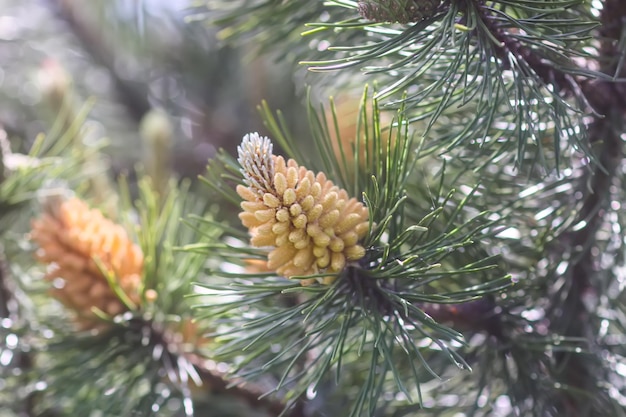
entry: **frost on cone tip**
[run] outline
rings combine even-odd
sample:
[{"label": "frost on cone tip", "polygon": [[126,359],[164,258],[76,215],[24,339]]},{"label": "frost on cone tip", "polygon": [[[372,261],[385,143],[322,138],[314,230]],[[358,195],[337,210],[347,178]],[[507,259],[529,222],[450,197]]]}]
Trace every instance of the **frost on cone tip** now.
[{"label": "frost on cone tip", "polygon": [[244,136],[242,142],[238,147],[238,161],[242,167],[241,172],[243,173],[245,182],[252,191],[260,195],[273,191],[272,183],[274,175],[273,145],[269,138],[265,137],[260,137],[258,133],[252,133]]}]

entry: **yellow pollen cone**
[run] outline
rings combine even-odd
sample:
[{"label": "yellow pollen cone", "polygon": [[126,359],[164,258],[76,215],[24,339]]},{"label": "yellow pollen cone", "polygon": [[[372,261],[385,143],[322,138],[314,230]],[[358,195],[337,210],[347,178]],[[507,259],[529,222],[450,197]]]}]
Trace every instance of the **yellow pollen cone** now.
[{"label": "yellow pollen cone", "polygon": [[[239,160],[246,185],[239,185],[236,190],[242,198],[240,219],[250,232],[252,245],[272,247],[268,255],[267,267],[288,278],[307,275],[322,274],[326,275],[320,282],[331,283],[346,266],[347,261],[356,261],[365,256],[365,249],[357,242],[367,234],[369,227],[367,208],[354,198],[350,198],[347,192],[333,184],[322,171],[316,174],[293,161],[271,154],[271,141],[254,133],[245,136],[239,148]],[[301,280],[302,285],[311,284],[312,280]]]}]

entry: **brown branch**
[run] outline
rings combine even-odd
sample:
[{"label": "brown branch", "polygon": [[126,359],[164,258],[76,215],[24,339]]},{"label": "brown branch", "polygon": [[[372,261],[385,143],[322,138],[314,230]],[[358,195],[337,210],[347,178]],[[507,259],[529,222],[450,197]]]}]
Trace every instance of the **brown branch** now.
[{"label": "brown branch", "polygon": [[12,313],[11,303],[13,298],[12,293],[9,287],[9,282],[8,267],[4,253],[4,248],[0,242],[0,318],[8,318],[14,315]]},{"label": "brown branch", "polygon": [[[619,109],[596,121],[589,128],[590,138],[601,144],[598,163],[588,173],[581,189],[584,194],[584,202],[574,224],[586,224],[582,228],[562,237],[569,240],[568,245],[571,249],[573,260],[566,274],[567,284],[563,299],[555,303],[552,330],[569,337],[576,337],[588,339],[592,347],[595,343],[595,332],[593,326],[591,312],[595,309],[595,305],[590,305],[584,300],[594,300],[601,289],[596,277],[600,268],[599,254],[593,251],[597,240],[597,234],[605,221],[605,216],[610,211],[605,209],[612,196],[611,188],[623,159],[623,147],[619,131],[614,127],[615,122],[623,120],[623,112]],[[589,391],[598,386],[598,364],[581,361],[578,356],[570,353],[560,353],[555,356],[559,368],[563,370],[560,376],[561,382],[577,389]],[[581,399],[563,392],[563,407],[576,409]],[[567,414],[574,416],[579,414]]]},{"label": "brown branch", "polygon": [[[248,382],[243,382],[231,381],[225,373],[218,370],[211,361],[204,360],[197,355],[188,354],[184,357],[195,367],[208,391],[212,393],[217,393],[231,395],[240,399],[255,409],[262,408],[277,416],[281,414],[286,407],[284,403],[269,396],[264,395],[267,391]],[[306,417],[299,402],[289,412],[284,415],[287,417]]]},{"label": "brown branch", "polygon": [[[601,82],[596,83],[597,93],[589,97],[608,103],[603,106],[604,118],[597,118],[589,126],[590,141],[599,145],[598,163],[593,165],[583,178],[583,203],[576,222],[586,226],[571,233],[569,246],[575,251],[573,264],[568,271],[569,276],[567,293],[560,307],[559,325],[563,334],[574,337],[584,337],[593,342],[592,330],[589,326],[591,317],[589,306],[585,305],[585,299],[593,299],[600,289],[594,278],[600,269],[599,255],[592,252],[597,238],[597,234],[605,221],[607,203],[611,201],[613,185],[624,157],[624,151],[621,136],[624,130],[624,117],[626,113],[626,105],[622,99],[624,84]],[[620,38],[626,16],[626,4],[621,0],[606,0],[601,16],[602,25],[600,31],[602,36],[601,53],[607,63],[601,69],[607,74],[615,74],[615,63],[619,52],[615,46]],[[556,356],[560,367],[564,370],[562,375],[563,381],[569,385],[579,389],[589,390],[597,385],[597,371],[571,354],[563,353]],[[564,409],[575,407],[581,400],[573,396],[563,394]]]},{"label": "brown branch", "polygon": [[[186,330],[181,333],[165,328],[161,324],[157,324],[149,320],[135,319],[131,323],[132,332],[141,332],[141,329],[147,327],[151,334],[152,343],[161,345],[167,353],[169,359],[165,361],[167,367],[177,363],[179,358],[193,367],[200,378],[202,385],[197,388],[208,395],[223,394],[237,398],[255,410],[264,409],[272,415],[279,416],[287,408],[285,403],[270,395],[266,395],[268,390],[252,382],[240,380],[229,376],[227,372],[220,370],[216,362],[186,349],[181,349],[181,344],[198,343],[202,338],[199,329],[194,326],[189,330],[194,334],[188,334],[187,337],[200,338],[194,342],[184,342]],[[288,411],[282,414],[286,417],[306,417],[303,408],[303,402],[298,400]],[[171,381],[179,386],[184,393],[186,389],[180,386],[180,382]]]},{"label": "brown branch", "polygon": [[[604,222],[606,203],[612,199],[611,186],[624,157],[621,135],[624,130],[624,117],[626,113],[626,104],[621,98],[624,84],[601,81],[595,85],[600,88],[593,97],[600,102],[610,103],[604,106],[604,117],[597,117],[589,126],[590,142],[599,144],[598,160],[583,178],[583,183],[579,190],[583,193],[583,203],[576,223],[584,222],[585,226],[571,234],[569,245],[573,248],[581,248],[576,254],[574,265],[571,274],[573,282],[569,295],[578,294],[577,300],[572,300],[568,302],[576,304],[581,311],[585,310],[580,299],[587,292],[593,290],[592,278],[598,263],[591,250],[596,239],[596,234]],[[602,25],[600,32],[602,36],[601,53],[605,58],[616,58],[619,52],[615,46],[621,35],[623,22],[626,18],[626,4],[620,0],[607,0],[601,15]],[[616,71],[614,62],[602,66],[603,73],[612,74]],[[576,321],[583,317],[575,318],[573,328],[581,329]]]},{"label": "brown branch", "polygon": [[[590,144],[597,144],[597,163],[592,165],[581,178],[580,190],[583,194],[583,202],[575,223],[585,226],[560,237],[573,257],[566,274],[567,279],[565,288],[554,299],[550,328],[553,333],[571,337],[585,338],[593,343],[593,331],[590,312],[584,301],[596,292],[597,284],[594,279],[599,268],[599,258],[592,250],[597,240],[597,234],[605,220],[607,202],[611,199],[613,182],[623,158],[623,147],[620,135],[624,128],[624,116],[626,105],[623,85],[602,79],[577,80],[570,74],[558,70],[549,60],[545,60],[535,51],[504,33],[488,15],[484,15],[484,23],[501,43],[498,49],[502,59],[509,54],[526,63],[545,84],[552,85],[562,94],[573,96],[596,112],[596,117],[588,127]],[[601,18],[602,24],[600,31],[603,40],[600,53],[605,63],[601,68],[604,73],[611,76],[615,75],[615,63],[619,52],[616,47],[621,35],[623,23],[626,18],[626,3],[620,0],[606,0]],[[593,361],[581,361],[578,356],[567,352],[555,353],[556,369],[562,370],[557,377],[563,385],[587,392],[597,387],[600,377]],[[574,416],[580,414],[582,399],[563,390],[555,399],[555,404],[561,412]]]},{"label": "brown branch", "polygon": [[84,2],[73,0],[47,0],[48,5],[58,18],[64,21],[88,54],[100,65],[104,66],[108,71],[113,79],[117,94],[135,121],[139,122],[142,118],[152,107],[147,98],[147,91],[141,82],[134,82],[126,79],[115,69],[116,55],[114,46],[98,29],[97,25],[83,13],[80,12]]},{"label": "brown branch", "polygon": [[497,313],[497,306],[493,297],[488,296],[477,300],[463,303],[453,304],[443,304],[423,303],[418,307],[437,322],[448,325],[458,331],[472,331],[474,332],[483,331],[490,335],[500,338],[503,337],[503,330],[499,315]]},{"label": "brown branch", "polygon": [[[506,69],[510,66],[509,56],[512,55],[517,60],[524,63],[547,85],[551,85],[566,96],[571,96],[577,99],[581,105],[587,107],[599,115],[604,115],[614,107],[626,108],[626,101],[621,97],[626,97],[626,94],[614,94],[615,89],[618,84],[605,80],[586,78],[577,78],[571,74],[575,73],[578,66],[572,61],[563,63],[572,70],[566,73],[554,67],[554,62],[541,56],[538,52],[525,45],[506,31],[488,12],[486,8],[476,5],[485,26],[500,44],[495,46],[496,53]],[[601,56],[606,59],[606,51],[601,51]],[[613,73],[604,71],[606,74],[613,75]]]},{"label": "brown branch", "polygon": [[[530,68],[543,83],[553,86],[563,96],[576,98],[582,105],[595,112],[594,118],[588,126],[589,142],[595,147],[597,162],[585,168],[585,174],[581,176],[579,188],[583,195],[582,204],[575,224],[584,226],[564,234],[560,237],[562,245],[571,256],[570,266],[566,272],[566,285],[552,299],[553,304],[549,326],[552,333],[570,337],[587,339],[592,346],[595,338],[591,312],[585,300],[593,299],[600,287],[595,278],[600,268],[599,256],[592,250],[597,242],[597,234],[605,222],[607,203],[611,200],[613,184],[624,157],[624,152],[621,135],[625,129],[626,99],[626,84],[614,82],[606,79],[577,78],[572,75],[577,72],[575,62],[565,62],[569,70],[558,69],[550,59],[546,59],[537,51],[525,45],[501,27],[485,6],[474,3],[480,12],[485,26],[500,43],[494,47],[505,68],[514,59]],[[626,76],[626,71],[616,74],[616,65],[620,52],[617,48],[626,20],[626,3],[622,0],[605,0],[599,32],[601,62],[596,63],[604,74],[622,78]],[[574,388],[574,392],[584,392],[597,391],[603,367],[592,357],[583,362],[578,355],[568,352],[557,352],[554,356],[556,369],[562,370],[555,377],[563,386]],[[594,407],[588,400],[563,389],[551,400],[561,413],[573,416],[581,415],[585,407]]]}]

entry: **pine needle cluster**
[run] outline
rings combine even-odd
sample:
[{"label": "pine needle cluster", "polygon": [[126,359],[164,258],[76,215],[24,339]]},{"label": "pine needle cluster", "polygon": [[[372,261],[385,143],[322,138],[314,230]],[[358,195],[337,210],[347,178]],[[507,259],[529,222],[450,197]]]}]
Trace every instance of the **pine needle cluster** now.
[{"label": "pine needle cluster", "polygon": [[[345,113],[339,100],[318,101],[310,88],[306,103],[309,137],[292,134],[291,122],[264,102],[258,107],[268,135],[245,134],[235,156],[221,150],[210,162],[198,188],[170,177],[167,154],[173,133],[161,125],[144,131],[155,161],[131,188],[122,178],[114,197],[122,203],[110,212],[89,208],[89,187],[80,187],[89,149],[79,146],[80,122],[63,117],[52,147],[41,137],[23,164],[12,164],[11,151],[0,145],[0,225],[9,224],[23,206],[33,210],[33,196],[48,192],[42,212],[33,217],[30,239],[12,247],[35,245],[33,254],[44,266],[0,253],[0,284],[8,273],[41,287],[31,321],[0,307],[0,363],[19,357],[42,372],[21,372],[41,410],[74,415],[219,415],[218,398],[253,405],[241,415],[269,412],[273,416],[312,417],[332,414],[351,417],[408,416],[626,416],[623,285],[625,257],[623,163],[626,6],[618,0],[483,1],[463,0],[242,0],[211,2],[222,38],[233,42],[255,36],[261,50],[278,50],[276,56],[300,59],[313,73],[344,72],[359,85],[363,79],[348,71],[357,69],[379,80],[373,93],[367,86],[356,106]],[[55,175],[82,198],[54,199],[44,185],[46,178]],[[80,329],[69,326],[68,313],[78,313]],[[21,288],[12,297],[35,291],[16,279]],[[52,95],[62,98],[67,85]]]}]

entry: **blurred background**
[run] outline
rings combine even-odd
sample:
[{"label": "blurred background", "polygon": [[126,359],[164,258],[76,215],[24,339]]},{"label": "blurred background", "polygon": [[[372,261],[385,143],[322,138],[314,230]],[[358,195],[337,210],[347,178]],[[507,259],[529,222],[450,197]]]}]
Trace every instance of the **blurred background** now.
[{"label": "blurred background", "polygon": [[26,151],[38,133],[48,133],[61,117],[69,126],[82,111],[88,111],[82,140],[86,146],[98,139],[107,138],[109,144],[104,151],[113,175],[127,170],[143,159],[144,147],[141,136],[151,131],[172,132],[171,164],[181,176],[194,177],[203,172],[207,161],[221,146],[233,152],[244,133],[264,129],[255,107],[265,98],[273,109],[282,109],[296,133],[304,131],[305,112],[301,111],[302,87],[294,88],[294,63],[283,56],[280,63],[271,57],[259,57],[253,53],[254,45],[237,49],[220,44],[216,30],[207,25],[207,19],[195,23],[188,17],[202,11],[210,22],[210,12],[192,7],[190,0],[0,0],[0,129],[5,130],[14,151]]},{"label": "blurred background", "polygon": [[[157,170],[171,167],[177,177],[195,178],[205,172],[207,162],[222,147],[233,154],[243,135],[255,131],[267,134],[256,107],[265,99],[272,110],[280,109],[292,133],[306,146],[310,136],[305,105],[306,84],[325,82],[319,74],[307,73],[291,50],[260,55],[254,38],[236,48],[221,43],[218,28],[211,27],[212,13],[205,5],[197,6],[193,0],[0,0],[0,147],[5,136],[14,153],[25,153],[42,132],[53,139],[67,134],[74,136],[72,146],[98,149],[106,138],[104,150],[88,160],[91,201],[113,219],[118,206],[111,181],[121,174],[129,174],[133,185],[136,166],[144,165],[161,191]],[[464,249],[467,259],[482,258],[501,253],[511,268],[530,275],[529,264],[541,265],[539,276],[548,272],[548,259],[541,250],[549,240],[535,230],[550,224],[568,228],[578,212],[570,207],[583,204],[580,196],[572,203],[573,186],[567,182],[580,176],[582,169],[567,170],[563,180],[557,179],[545,187],[533,187],[519,206],[506,206],[506,212],[519,210],[519,217],[512,216],[510,242],[476,254]],[[29,333],[49,339],[51,332],[31,319],[38,316],[55,317],[38,306],[23,314],[17,326],[27,337],[20,336],[21,358],[12,359],[18,340],[3,308],[8,297],[0,284],[0,417],[30,416],[34,414],[4,412],[2,405],[16,402],[3,367],[17,377],[25,369],[40,370],[31,362]],[[447,166],[462,173],[467,184],[475,184],[468,177],[490,173],[481,179],[488,190],[480,202],[491,209],[518,197],[527,180],[520,180],[510,163],[515,156],[503,153],[496,159],[488,148],[482,156],[488,168],[479,174],[470,171],[477,155],[463,148]],[[414,211],[409,214],[415,223],[434,208],[430,181],[439,185],[440,161],[434,156],[420,161],[419,174],[411,191]],[[257,410],[242,411],[234,407],[240,399],[217,395],[206,400],[204,415],[227,415],[215,405],[221,399],[234,417],[264,415]],[[511,410],[511,400],[497,374],[511,363],[499,362],[483,368],[494,368],[493,396],[503,416]],[[442,415],[450,405],[474,398],[473,385],[461,378],[451,382],[470,391],[468,395],[442,395],[441,400]],[[445,136],[453,123],[463,127],[453,112],[445,114],[429,136]],[[317,398],[309,403],[313,409],[322,409],[321,401],[341,392],[321,386]],[[338,120],[353,120],[359,102],[349,99],[345,108],[339,99],[338,112],[351,115]],[[484,344],[484,334],[478,333],[474,346],[500,356],[499,345]],[[31,263],[31,254],[20,245],[25,233],[18,235],[9,255],[17,252]],[[30,284],[38,277],[20,269],[17,260],[14,269],[17,279]],[[540,314],[519,289],[520,311]],[[471,220],[479,210],[468,204],[466,218]],[[36,408],[29,391],[23,409]],[[171,415],[184,415],[179,402],[173,406]],[[351,382],[354,393],[362,383],[356,375]],[[550,351],[562,340],[543,341]],[[353,76],[350,72],[340,83],[344,90]],[[37,376],[32,391],[44,391]],[[442,386],[437,382],[430,387],[435,397]],[[17,228],[13,222],[7,227],[0,223],[0,232]],[[354,124],[339,125],[339,129],[356,129]],[[208,199],[208,186],[197,190]],[[154,151],[165,143],[166,155]],[[451,365],[442,355],[441,369]],[[462,193],[473,194],[475,190],[466,186]],[[91,180],[95,173],[106,183]],[[483,350],[475,350],[474,357],[481,358]],[[522,354],[528,353],[521,336]],[[354,139],[354,132],[339,136]],[[354,82],[360,95],[362,83]],[[433,140],[435,150],[442,141]],[[100,417],[105,414],[93,412],[92,417]],[[544,290],[539,297],[546,304]],[[126,343],[132,349],[137,340]],[[460,177],[450,175],[448,182]],[[166,182],[170,172],[163,172]],[[539,359],[544,351],[537,349]]]},{"label": "blurred background", "polygon": [[[252,43],[236,49],[219,42],[216,29],[206,23],[212,19],[206,8],[193,8],[189,0],[0,0],[0,146],[9,146],[15,155],[27,153],[40,134],[48,136],[50,143],[69,134],[74,152],[83,155],[89,172],[81,171],[80,178],[92,178],[88,183],[90,200],[113,219],[118,213],[117,187],[112,184],[120,174],[129,174],[132,191],[136,191],[136,167],[143,166],[156,182],[169,180],[171,166],[175,177],[195,179],[206,171],[207,162],[221,147],[233,153],[244,134],[254,131],[266,132],[256,107],[265,99],[272,109],[281,109],[293,132],[306,140],[308,132],[302,82],[307,76],[304,70],[294,73],[295,59],[258,56]],[[49,319],[59,313],[60,305],[50,306],[39,275],[18,269],[19,260],[32,265],[32,248],[22,246],[31,217],[30,208],[25,207],[0,224],[0,232],[11,244],[0,246],[0,417],[31,415],[58,415],[47,409],[40,414],[30,413],[38,407],[35,394],[46,387],[25,376],[30,368],[40,373],[30,354],[32,334],[52,336],[46,324],[39,323],[34,311]],[[265,415],[260,411],[252,411],[228,396],[211,396],[205,415]],[[9,259],[18,285],[8,287],[3,268],[5,257]],[[156,141],[168,147],[168,155],[155,155]],[[182,404],[173,404],[172,414],[184,415]],[[190,21],[189,17],[200,11],[204,20]],[[35,290],[26,295],[20,291],[23,286]],[[153,170],[164,170],[157,179]],[[36,296],[36,310],[29,299]],[[73,183],[68,187],[82,193]],[[53,187],[59,178],[50,178]],[[207,187],[199,189],[205,197]],[[97,152],[83,152],[90,147]],[[293,81],[298,76],[298,88]]]}]

